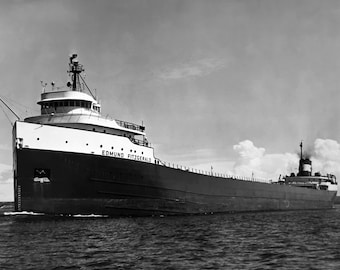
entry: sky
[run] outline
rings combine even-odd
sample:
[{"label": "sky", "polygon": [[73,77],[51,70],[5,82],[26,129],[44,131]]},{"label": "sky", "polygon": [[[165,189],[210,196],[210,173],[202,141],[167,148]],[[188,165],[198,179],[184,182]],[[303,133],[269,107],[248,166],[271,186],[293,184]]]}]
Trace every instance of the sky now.
[{"label": "sky", "polygon": [[[340,2],[336,0],[285,0],[169,0],[165,1],[155,0],[49,0],[1,0],[0,8],[0,96],[8,101],[22,118],[39,113],[38,101],[41,93],[41,81],[48,83],[53,81],[60,87],[65,85],[68,79],[68,58],[71,53],[77,53],[80,62],[84,65],[87,83],[97,94],[101,102],[103,115],[145,125],[148,138],[155,150],[155,155],[163,161],[204,170],[263,178],[277,179],[280,174],[285,175],[297,169],[299,146],[301,139],[312,156],[313,170],[335,174],[340,180],[340,105]],[[0,201],[13,199],[11,123],[1,110],[0,115]],[[5,110],[12,122],[16,119]]]}]

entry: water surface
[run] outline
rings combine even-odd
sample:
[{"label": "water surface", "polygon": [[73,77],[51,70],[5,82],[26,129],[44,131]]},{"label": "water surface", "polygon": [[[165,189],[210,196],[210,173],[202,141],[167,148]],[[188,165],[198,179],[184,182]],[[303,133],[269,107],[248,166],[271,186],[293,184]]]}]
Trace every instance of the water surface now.
[{"label": "water surface", "polygon": [[340,206],[333,210],[321,211],[249,213],[175,217],[121,218],[55,218],[40,216],[0,216],[0,269],[288,269],[340,269]]}]

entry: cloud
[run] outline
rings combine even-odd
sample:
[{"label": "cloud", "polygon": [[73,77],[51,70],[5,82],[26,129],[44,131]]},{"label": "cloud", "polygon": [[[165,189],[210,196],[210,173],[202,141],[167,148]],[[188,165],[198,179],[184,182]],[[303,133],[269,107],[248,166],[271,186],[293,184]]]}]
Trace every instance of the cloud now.
[{"label": "cloud", "polygon": [[335,174],[336,176],[340,177],[340,145],[337,141],[329,139],[316,139],[314,143],[314,152],[312,157],[313,167],[313,171],[319,171],[324,174],[329,173]]},{"label": "cloud", "polygon": [[12,170],[6,170],[1,172],[0,173],[0,183],[12,183],[13,179],[12,181],[12,177],[13,173]]},{"label": "cloud", "polygon": [[14,194],[13,183],[1,183],[0,181],[0,202],[9,201],[14,201]]},{"label": "cloud", "polygon": [[12,182],[13,173],[12,168],[11,166],[3,164],[0,164],[0,183],[5,183]]},{"label": "cloud", "polygon": [[266,154],[264,148],[255,146],[251,140],[246,140],[239,143],[232,148],[238,153],[239,157],[235,163],[233,168],[233,172],[237,175],[249,177],[253,176],[256,178],[263,178],[276,180],[280,174],[283,175],[287,174],[294,169],[294,165],[296,167],[298,163],[298,159],[297,155],[293,153],[275,154]]},{"label": "cloud", "polygon": [[[258,179],[270,179],[274,181],[278,179],[281,174],[281,176],[290,175],[292,172],[297,173],[299,164],[299,151],[290,153],[267,153],[265,148],[256,146],[251,140],[244,140],[233,146],[233,150],[237,153],[238,157],[235,162],[222,159],[216,159],[216,152],[211,149],[200,149],[193,152],[182,154],[166,156],[164,160],[169,160],[171,156],[174,160],[179,161],[179,164],[210,172],[212,167],[214,172],[245,177],[254,177]],[[340,144],[336,141],[328,139],[316,139],[313,146],[305,147],[311,156],[313,173],[320,172],[324,175],[330,173],[340,177]]]},{"label": "cloud", "polygon": [[245,159],[249,161],[258,159],[259,158],[263,157],[265,150],[264,148],[259,148],[254,146],[253,142],[249,140],[245,140],[236,145],[233,146],[233,149],[237,152],[238,152],[242,159]]},{"label": "cloud", "polygon": [[173,67],[164,69],[157,73],[157,77],[162,80],[176,80],[189,78],[205,76],[210,74],[225,67],[226,63],[223,59],[213,58],[203,58],[198,60],[192,61],[178,65],[177,67]]},{"label": "cloud", "polygon": [[13,180],[13,174],[11,166],[6,165],[4,164],[0,164],[0,201],[13,201],[14,199]]},{"label": "cloud", "polygon": [[[239,143],[233,147],[239,156],[233,167],[233,172],[238,175],[249,177],[253,175],[256,177],[271,179],[276,180],[280,175],[286,175],[292,172],[297,172],[299,157],[296,153],[282,153],[266,154],[264,148],[255,146],[252,141],[246,140]],[[313,172],[320,172],[324,174],[330,173],[340,177],[340,145],[337,141],[329,139],[315,139],[314,146],[310,151],[313,168]]]},{"label": "cloud", "polygon": [[340,162],[340,144],[334,140],[328,139],[316,139],[314,145],[315,157],[321,160],[328,161],[330,160]]}]

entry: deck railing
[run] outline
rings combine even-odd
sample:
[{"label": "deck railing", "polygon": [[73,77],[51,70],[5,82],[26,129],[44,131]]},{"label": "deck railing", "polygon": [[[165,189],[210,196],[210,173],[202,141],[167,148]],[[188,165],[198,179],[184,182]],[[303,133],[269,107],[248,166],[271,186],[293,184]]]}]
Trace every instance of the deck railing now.
[{"label": "deck railing", "polygon": [[239,176],[230,174],[214,172],[213,170],[209,171],[197,169],[171,163],[164,162],[156,158],[155,162],[156,164],[171,168],[177,169],[193,173],[195,173],[208,176],[216,177],[228,179],[240,180],[256,182],[267,183],[271,183],[274,182],[270,179],[261,178],[249,177]]},{"label": "deck railing", "polygon": [[138,131],[143,132],[145,131],[145,127],[143,126],[132,123],[119,120],[115,120],[118,125],[122,127],[127,128],[129,129]]},{"label": "deck railing", "polygon": [[129,139],[132,140],[130,141],[141,146],[151,147],[151,143],[149,143],[149,142],[145,140],[141,140],[133,138]]}]

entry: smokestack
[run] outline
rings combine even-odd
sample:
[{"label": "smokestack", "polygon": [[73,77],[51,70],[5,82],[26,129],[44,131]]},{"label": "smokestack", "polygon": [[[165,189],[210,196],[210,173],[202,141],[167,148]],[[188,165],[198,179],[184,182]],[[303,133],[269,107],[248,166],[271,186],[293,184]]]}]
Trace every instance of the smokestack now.
[{"label": "smokestack", "polygon": [[298,176],[311,176],[312,174],[312,164],[311,160],[307,158],[305,159],[301,158],[303,159],[300,159],[299,168]]},{"label": "smokestack", "polygon": [[311,176],[312,174],[312,163],[311,161],[308,157],[304,159],[303,156],[303,144],[301,140],[300,146],[301,150],[300,155],[299,169],[298,176]]}]

